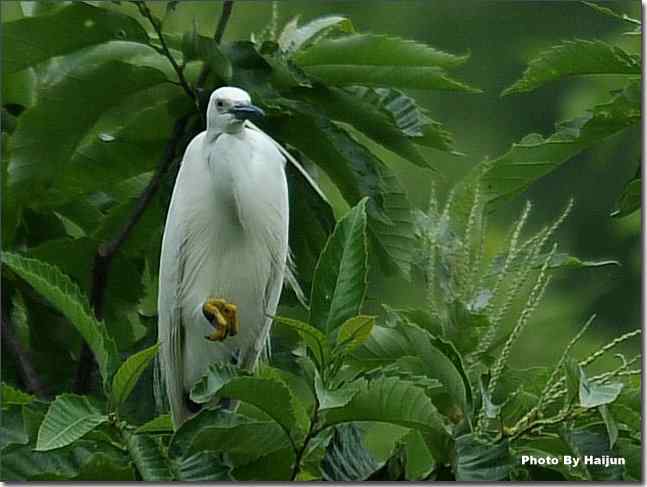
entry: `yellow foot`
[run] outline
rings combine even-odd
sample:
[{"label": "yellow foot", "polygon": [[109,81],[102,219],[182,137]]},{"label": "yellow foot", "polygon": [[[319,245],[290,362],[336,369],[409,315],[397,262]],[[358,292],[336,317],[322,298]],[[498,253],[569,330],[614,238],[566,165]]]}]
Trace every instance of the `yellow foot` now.
[{"label": "yellow foot", "polygon": [[222,341],[229,336],[234,336],[238,334],[239,330],[239,323],[237,310],[237,306],[223,299],[213,298],[209,298],[203,305],[202,310],[205,317],[215,329],[213,333],[205,337],[209,341]]}]

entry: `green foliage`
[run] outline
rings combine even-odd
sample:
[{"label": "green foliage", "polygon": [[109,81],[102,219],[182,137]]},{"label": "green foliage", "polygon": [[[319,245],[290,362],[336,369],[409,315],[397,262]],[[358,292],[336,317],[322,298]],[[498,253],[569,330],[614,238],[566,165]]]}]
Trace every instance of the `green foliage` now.
[{"label": "green foliage", "polygon": [[50,450],[66,446],[77,440],[101,424],[108,420],[108,416],[104,414],[85,397],[67,394],[57,397],[51,405],[39,429],[36,449],[40,451]]},{"label": "green foliage", "polygon": [[106,385],[115,371],[118,357],[115,341],[108,335],[104,325],[96,320],[85,297],[74,282],[55,267],[43,262],[8,252],[2,252],[2,263],[23,279],[48,301],[69,320],[86,342],[96,357],[103,380]]},{"label": "green foliage", "polygon": [[[599,40],[564,41],[540,54],[505,94],[520,94],[571,76],[610,74],[626,77],[626,86],[578,118],[558,124],[552,136],[530,134],[503,155],[480,163],[453,189],[441,211],[434,190],[428,210],[416,212],[382,148],[431,177],[443,172],[427,148],[457,155],[451,134],[403,88],[478,92],[450,73],[469,59],[398,37],[357,31],[348,18],[336,15],[318,18],[301,25],[295,17],[279,33],[275,24],[250,40],[221,43],[195,29],[176,34],[166,32],[165,20],[138,0],[132,5],[87,3],[37,4],[26,18],[20,5],[3,27],[3,246],[3,297],[14,334],[24,348],[50,361],[35,368],[43,375],[55,352],[58,372],[68,382],[79,362],[80,343],[87,343],[97,363],[103,386],[93,385],[85,396],[67,393],[67,382],[55,385],[53,400],[19,390],[20,376],[10,369],[2,386],[0,464],[3,480],[283,481],[288,480],[540,480],[551,475],[562,480],[639,480],[641,437],[639,354],[610,370],[590,367],[641,332],[627,332],[584,356],[582,338],[594,318],[584,325],[552,367],[515,368],[510,361],[526,331],[551,334],[533,327],[533,317],[556,270],[594,269],[620,263],[613,260],[585,260],[557,250],[551,239],[572,208],[572,203],[552,222],[526,236],[532,205],[528,204],[510,230],[510,237],[493,252],[486,244],[486,225],[491,206],[522,194],[535,182],[596,143],[641,123],[640,56]],[[326,188],[335,186],[335,212],[348,211],[335,223],[333,207],[289,164],[291,243],[310,309],[282,308],[274,323],[281,342],[272,367],[264,364],[252,372],[227,364],[211,364],[189,395],[202,409],[175,431],[168,413],[156,408],[152,391],[159,376],[148,372],[159,346],[154,344],[157,262],[164,214],[177,162],[188,143],[203,127],[204,96],[225,83],[243,87],[269,115],[265,130],[301,162],[325,172]],[[130,220],[140,194],[158,176],[163,195],[154,197],[122,247],[110,258],[102,313],[96,307],[95,259]],[[525,452],[541,455],[624,455],[627,466],[529,469],[514,459]],[[424,289],[426,303],[416,308],[394,308],[369,285],[369,273],[407,278],[401,285]],[[626,216],[640,207],[640,170],[618,200],[616,216]],[[640,22],[594,4],[595,10],[635,26]],[[185,123],[173,147],[165,145],[179,120]],[[160,158],[168,158],[169,172],[156,173]],[[181,2],[168,2],[166,16],[183,7]]]},{"label": "green foliage", "polygon": [[120,367],[117,371],[113,379],[111,394],[111,401],[114,408],[118,408],[128,398],[137,382],[144,371],[155,357],[160,344],[156,344],[129,357]]}]

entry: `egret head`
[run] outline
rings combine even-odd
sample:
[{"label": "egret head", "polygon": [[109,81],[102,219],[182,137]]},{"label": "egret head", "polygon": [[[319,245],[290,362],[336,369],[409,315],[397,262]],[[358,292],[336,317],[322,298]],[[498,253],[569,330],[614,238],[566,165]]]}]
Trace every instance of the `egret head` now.
[{"label": "egret head", "polygon": [[214,91],[211,95],[207,110],[207,129],[219,132],[232,133],[238,132],[242,129],[244,120],[262,117],[264,114],[263,110],[255,106],[251,103],[251,99],[248,93],[241,89],[233,87],[221,87]]}]

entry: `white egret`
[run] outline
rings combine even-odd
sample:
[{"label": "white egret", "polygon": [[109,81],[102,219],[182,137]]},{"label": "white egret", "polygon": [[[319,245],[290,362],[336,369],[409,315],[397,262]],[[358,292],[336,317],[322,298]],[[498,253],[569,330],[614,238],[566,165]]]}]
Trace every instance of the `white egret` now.
[{"label": "white egret", "polygon": [[[216,89],[211,96],[207,110],[207,128],[191,141],[185,152],[174,188],[164,232],[160,264],[158,310],[159,364],[174,424],[178,428],[192,413],[188,396],[191,388],[213,362],[232,363],[248,369],[254,366],[269,337],[271,321],[267,316],[275,314],[285,277],[292,279],[288,265],[288,190],[285,172],[286,157],[299,166],[282,147],[247,120],[264,113],[251,103],[250,96],[243,90],[231,86]],[[314,184],[300,166],[303,175]]]}]

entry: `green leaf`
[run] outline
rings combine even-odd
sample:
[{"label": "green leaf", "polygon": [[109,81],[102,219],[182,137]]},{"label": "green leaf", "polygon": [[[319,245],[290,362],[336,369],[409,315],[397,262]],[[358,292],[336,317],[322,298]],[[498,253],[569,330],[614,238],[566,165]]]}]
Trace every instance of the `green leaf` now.
[{"label": "green leaf", "polygon": [[30,441],[24,423],[23,408],[15,405],[13,407],[3,401],[2,404],[2,410],[0,416],[0,453],[12,445],[25,445]]},{"label": "green leaf", "polygon": [[222,462],[220,458],[215,454],[210,452],[200,452],[180,461],[176,468],[177,476],[177,480],[182,481],[231,481],[230,468]]},{"label": "green leaf", "polygon": [[116,369],[119,358],[117,349],[114,341],[108,334],[103,324],[95,319],[86,298],[80,291],[78,286],[56,268],[44,262],[7,252],[2,252],[2,262],[14,272],[27,282],[40,294],[46,299],[72,323],[91,349],[97,361],[105,387]]},{"label": "green leaf", "polygon": [[337,349],[342,349],[344,354],[350,353],[367,340],[371,333],[375,324],[376,316],[369,316],[361,315],[349,319],[339,327],[339,332],[337,336],[336,345]]},{"label": "green leaf", "polygon": [[199,35],[195,30],[194,24],[194,30],[185,32],[182,39],[182,51],[185,57],[185,61],[202,60],[210,67],[211,71],[219,76],[225,82],[230,80],[232,75],[232,64],[222,51],[214,38]]},{"label": "green leaf", "polygon": [[135,431],[136,434],[141,434],[145,433],[152,434],[164,434],[173,432],[173,426],[171,418],[169,414],[165,414],[157,417],[138,427]]},{"label": "green leaf", "polygon": [[416,42],[388,36],[372,34],[358,34],[332,39],[325,39],[310,47],[297,53],[294,58],[307,74],[320,79],[326,84],[340,86],[358,85],[426,89],[438,89],[477,92],[480,91],[448,76],[445,69],[455,67],[465,62],[468,56],[455,56]]},{"label": "green leaf", "polygon": [[319,406],[319,410],[321,411],[332,408],[336,408],[346,406],[360,389],[360,388],[365,382],[361,380],[352,382],[344,385],[336,389],[327,389],[324,385],[319,374],[316,374],[314,383],[315,387],[315,392]]},{"label": "green leaf", "polygon": [[[572,269],[584,268],[601,267],[612,265],[615,266],[620,266],[620,262],[616,260],[603,260],[599,261],[583,260],[565,253],[553,253],[548,264],[549,269],[559,269],[563,268]],[[543,254],[538,256],[535,262],[536,267],[539,269],[548,256],[548,254]]]},{"label": "green leaf", "polygon": [[144,481],[151,481],[160,482],[173,480],[173,476],[166,459],[162,452],[162,446],[155,437],[139,434],[132,434],[128,436],[127,443],[128,451],[139,473]]},{"label": "green leaf", "polygon": [[104,414],[85,397],[72,394],[62,394],[52,403],[39,429],[36,447],[36,451],[45,451],[60,448],[70,444],[82,437],[102,423],[108,421],[108,416]]},{"label": "green leaf", "polygon": [[640,177],[636,177],[627,183],[623,191],[616,204],[616,209],[611,214],[611,216],[620,218],[631,214],[640,208],[642,203],[642,181]]},{"label": "green leaf", "polygon": [[285,326],[295,331],[301,337],[312,354],[318,368],[321,369],[327,361],[328,356],[330,353],[330,347],[324,334],[318,329],[313,327],[302,321],[281,317],[274,317],[274,323]]},{"label": "green leaf", "polygon": [[413,229],[413,218],[410,202],[395,173],[346,131],[333,123],[326,117],[308,107],[299,106],[299,114],[277,120],[273,126],[276,136],[296,147],[322,168],[337,186],[345,200],[351,205],[357,205],[363,197],[370,196],[367,206],[367,222],[376,256],[386,274],[398,271],[407,278],[410,274],[416,244]]},{"label": "green leaf", "polygon": [[[440,445],[443,440],[447,438],[448,433],[440,415],[425,393],[424,389],[396,378],[380,378],[364,384],[347,405],[337,408],[328,409],[323,415],[324,425],[329,426],[337,424],[358,421],[372,421],[390,423],[410,428],[414,428],[432,436],[436,445]],[[435,451],[434,455],[438,458],[445,457],[440,451]]]},{"label": "green leaf", "polygon": [[350,423],[335,426],[333,436],[327,447],[325,456],[321,464],[321,468],[324,480],[331,481],[350,481],[354,482],[367,480],[371,474],[378,470],[381,466],[370,453],[366,447],[362,437],[361,431],[357,425]]},{"label": "green leaf", "polygon": [[592,408],[597,407],[611,403],[616,400],[622,390],[624,384],[620,383],[606,384],[600,384],[589,381],[584,372],[580,366],[580,376],[579,397],[580,405],[585,408]]},{"label": "green leaf", "polygon": [[598,409],[606,427],[609,440],[609,446],[612,450],[618,438],[618,427],[613,415],[608,409],[607,405],[600,405]]},{"label": "green leaf", "polygon": [[[65,57],[50,66],[45,75],[45,81],[39,85],[36,104],[22,114],[11,140],[11,158],[8,170],[8,182],[11,195],[21,204],[50,207],[62,204],[79,195],[106,189],[120,181],[140,174],[155,167],[176,116],[190,111],[191,103],[178,86],[169,84],[173,74],[166,59],[149,46],[130,42],[112,41]],[[30,197],[37,188],[48,196],[35,200]],[[58,119],[57,130],[53,132],[50,121]],[[60,113],[67,113],[65,118],[60,120]]]},{"label": "green leaf", "polygon": [[616,18],[640,27],[642,24],[641,20],[632,18],[625,14],[621,14],[613,10],[598,4],[591,2],[586,1],[582,1],[582,3],[592,8],[601,14]]},{"label": "green leaf", "polygon": [[398,328],[374,327],[373,332],[367,341],[353,353],[353,357],[361,363],[368,367],[381,367],[407,356],[417,357],[424,362],[426,375],[431,378],[440,380],[445,387],[454,405],[467,415],[471,415],[471,388],[469,381],[462,365],[462,359],[451,343],[434,337],[426,331],[414,325],[401,324]]},{"label": "green leaf", "polygon": [[[600,459],[605,456],[614,457],[616,456],[609,446],[609,440],[605,425],[599,423],[580,428],[570,429],[570,428],[562,430],[562,435],[573,451],[575,455],[581,458],[588,456]],[[609,466],[590,464],[583,464],[582,467],[589,480],[621,480],[623,472],[625,467],[621,465],[609,465]]]},{"label": "green leaf", "polygon": [[578,397],[580,388],[580,382],[583,372],[581,368],[575,359],[569,356],[564,362],[567,390],[568,403],[571,403]]},{"label": "green leaf", "polygon": [[83,440],[77,440],[74,444],[58,450],[43,452],[33,450],[33,446],[27,445],[4,452],[0,460],[3,480],[20,481],[58,481],[77,480],[92,481],[100,478],[106,480],[124,481],[135,480],[129,460],[120,450],[108,443]]},{"label": "green leaf", "polygon": [[[84,48],[113,40],[126,40],[134,42],[148,43],[147,33],[137,21],[130,16],[108,9],[92,6],[86,3],[75,2],[51,14],[25,18],[3,24],[2,33],[3,57],[3,70],[10,72],[17,72],[56,56],[60,56]],[[60,28],[66,26],[65,30]]]},{"label": "green leaf", "polygon": [[405,476],[408,481],[417,481],[426,479],[435,467],[435,461],[427,445],[419,431],[411,430],[403,439],[406,462],[405,467]]},{"label": "green leaf", "polygon": [[352,33],[354,30],[352,23],[348,18],[341,16],[331,15],[319,17],[301,26],[298,26],[298,16],[287,23],[279,36],[277,41],[281,50],[287,54],[292,54],[306,47],[313,44],[333,31],[348,33]]},{"label": "green leaf", "polygon": [[367,274],[366,199],[352,209],[340,220],[322,252],[316,268],[313,282],[309,322],[327,334],[339,327],[343,322],[359,313],[365,297],[367,285]]},{"label": "green leaf", "polygon": [[191,454],[206,451],[217,453],[227,452],[236,464],[248,463],[275,451],[289,447],[290,445],[280,426],[272,421],[256,421],[235,413],[223,413],[216,422],[201,429],[194,437],[189,452]]},{"label": "green leaf", "polygon": [[461,482],[470,481],[496,481],[507,480],[514,464],[513,460],[510,454],[508,442],[504,440],[494,444],[478,440],[474,434],[467,434],[456,439],[456,459],[455,472],[456,480]]},{"label": "green leaf", "polygon": [[624,90],[618,93],[607,103],[595,106],[586,116],[559,124],[556,132],[546,139],[537,134],[528,135],[519,144],[514,144],[508,152],[499,158],[481,163],[468,176],[456,197],[460,199],[460,192],[469,190],[471,178],[485,170],[482,180],[482,192],[486,202],[491,203],[506,201],[526,190],[533,182],[557,169],[561,165],[592,145],[603,139],[631,126],[639,124],[641,119],[640,96],[640,83],[636,81],[628,84]]},{"label": "green leaf", "polygon": [[640,76],[641,70],[641,56],[627,53],[620,48],[598,40],[576,40],[574,41],[565,41],[542,52],[530,62],[521,79],[503,91],[502,95],[531,91],[547,83],[572,76],[602,74],[619,74]]},{"label": "green leaf", "polygon": [[223,386],[220,391],[223,396],[233,399],[237,399],[250,404],[258,408],[279,424],[288,436],[292,439],[290,432],[297,426],[296,410],[293,404],[293,397],[288,387],[280,380],[273,378],[251,377],[236,377]]},{"label": "green leaf", "polygon": [[[387,116],[398,129],[415,143],[421,145],[444,151],[453,151],[453,140],[451,134],[443,128],[442,124],[431,119],[425,109],[419,106],[413,98],[396,89],[390,88],[371,88],[360,86],[355,86],[344,89],[354,97],[360,100],[365,104],[372,106]],[[427,161],[424,165],[430,165]],[[376,132],[376,137],[380,137]]]},{"label": "green leaf", "polygon": [[339,88],[304,89],[298,92],[300,98],[309,103],[318,107],[325,115],[331,119],[351,125],[357,130],[369,137],[375,142],[400,157],[404,158],[421,167],[434,169],[430,162],[423,157],[406,133],[398,127],[388,112],[384,112],[371,100],[365,100],[360,97]]},{"label": "green leaf", "polygon": [[1,385],[1,392],[0,403],[3,408],[12,405],[23,405],[31,403],[34,399],[33,395],[26,393],[3,382]]},{"label": "green leaf", "polygon": [[[299,280],[306,295],[310,297],[310,290],[317,261],[326,242],[334,229],[335,219],[331,205],[319,195],[293,164],[286,164],[285,168],[288,181],[288,189],[290,217],[289,246],[293,254]],[[291,151],[300,162],[308,162],[303,154],[295,154]]]},{"label": "green leaf", "polygon": [[159,348],[159,343],[158,343],[129,357],[120,367],[113,378],[111,396],[111,404],[113,408],[118,409],[120,405],[126,401],[135,386],[141,375],[156,355]]},{"label": "green leaf", "polygon": [[212,363],[208,368],[206,373],[194,384],[191,390],[190,395],[191,400],[200,404],[209,402],[215,395],[219,393],[223,386],[246,372],[241,369],[230,364],[220,363]]}]

